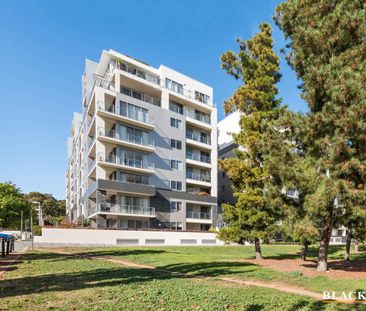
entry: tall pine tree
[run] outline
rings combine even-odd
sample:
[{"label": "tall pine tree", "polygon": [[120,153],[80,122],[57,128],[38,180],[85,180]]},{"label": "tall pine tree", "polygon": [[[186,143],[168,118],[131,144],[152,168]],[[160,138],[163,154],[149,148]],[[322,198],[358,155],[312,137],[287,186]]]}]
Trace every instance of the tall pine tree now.
[{"label": "tall pine tree", "polygon": [[249,241],[254,242],[257,260],[262,258],[260,240],[267,239],[273,235],[275,228],[275,222],[278,217],[279,211],[278,206],[268,199],[268,194],[271,187],[271,174],[266,165],[265,160],[266,153],[265,134],[268,128],[272,126],[272,122],[278,119],[281,114],[280,100],[276,98],[278,91],[275,85],[280,80],[279,65],[279,59],[273,50],[273,41],[269,24],[264,23],[259,26],[260,30],[251,40],[238,40],[239,46],[239,53],[229,51],[221,55],[222,67],[231,76],[238,80],[242,80],[243,84],[239,86],[231,98],[225,102],[224,108],[226,113],[237,111],[241,112],[240,125],[240,132],[233,137],[239,147],[236,151],[237,158],[228,158],[220,162],[221,169],[226,171],[231,180],[234,194],[238,202],[234,205],[223,205],[223,217],[227,227],[220,232],[220,237],[238,242]]},{"label": "tall pine tree", "polygon": [[320,241],[318,271],[326,271],[329,242],[332,230],[336,226],[343,223],[347,224],[347,215],[358,213],[355,204],[364,209],[366,205],[366,135],[366,95],[365,90],[366,74],[366,2],[361,0],[288,0],[277,7],[275,20],[289,41],[288,60],[302,82],[302,95],[309,107],[303,141],[305,156],[308,162],[313,164],[312,170],[317,171],[317,177],[313,183],[314,191],[306,195],[305,204],[307,214],[319,231]]}]

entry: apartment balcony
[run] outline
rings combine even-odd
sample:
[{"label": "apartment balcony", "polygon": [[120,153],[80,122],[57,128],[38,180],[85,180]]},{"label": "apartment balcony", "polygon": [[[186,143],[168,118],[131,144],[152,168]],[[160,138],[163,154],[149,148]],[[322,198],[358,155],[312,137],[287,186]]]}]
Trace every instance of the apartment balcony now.
[{"label": "apartment balcony", "polygon": [[113,168],[120,169],[127,171],[148,174],[154,174],[155,170],[154,163],[138,159],[130,158],[119,158],[112,154],[106,155],[102,153],[98,153],[98,160],[100,163],[100,165]]},{"label": "apartment balcony", "polygon": [[212,217],[211,213],[200,212],[194,211],[187,211],[186,216],[186,222],[191,223],[201,223],[212,224]]},{"label": "apartment balcony", "polygon": [[124,146],[144,151],[150,152],[154,152],[154,141],[145,136],[134,135],[130,134],[121,134],[113,130],[106,130],[103,128],[98,128],[98,140],[105,142]]},{"label": "apartment balcony", "polygon": [[212,167],[211,162],[211,158],[206,156],[195,153],[187,153],[186,156],[186,163],[189,164],[196,166],[208,168],[210,168]]},{"label": "apartment balcony", "polygon": [[109,109],[105,109],[103,102],[99,102],[97,107],[98,111],[98,115],[114,120],[119,121],[151,130],[154,129],[154,122],[152,118],[148,114],[136,111],[132,111],[127,109],[126,111],[122,111],[119,106],[111,105]]},{"label": "apartment balcony", "polygon": [[211,138],[208,136],[204,136],[192,133],[186,133],[186,143],[189,145],[201,148],[202,149],[210,150],[212,149],[211,144]]},{"label": "apartment balcony", "polygon": [[121,92],[122,94],[138,100],[140,100],[153,105],[161,107],[161,100],[152,96],[146,94],[133,89],[126,88],[125,86],[121,86]]},{"label": "apartment balcony", "polygon": [[87,155],[90,156],[91,154],[95,155],[96,149],[96,137],[94,137],[96,136],[92,137],[88,145],[87,150]]},{"label": "apartment balcony", "polygon": [[208,175],[197,173],[187,172],[186,177],[186,183],[189,184],[203,186],[211,187],[211,177]]},{"label": "apartment balcony", "polygon": [[104,77],[99,76],[95,74],[94,73],[93,80],[93,84],[90,90],[90,92],[84,94],[83,99],[83,106],[87,108],[86,109],[87,113],[88,113],[91,107],[90,103],[94,93],[96,87],[101,87],[105,89],[106,91],[110,91],[111,96],[115,90],[113,85],[112,84],[112,80],[114,73],[110,73],[106,73]]},{"label": "apartment balcony", "polygon": [[91,218],[97,214],[107,214],[121,216],[146,217],[149,218],[155,218],[155,208],[152,207],[138,206],[125,205],[109,203],[100,203],[93,207],[89,209],[89,218]]},{"label": "apartment balcony", "polygon": [[204,98],[194,91],[192,91],[183,87],[183,85],[178,86],[177,84],[171,83],[172,81],[169,79],[165,79],[165,81],[162,86],[171,91],[171,95],[170,97],[174,100],[183,101],[187,104],[195,108],[206,111],[210,111],[213,107],[212,100],[209,98]]},{"label": "apartment balcony", "polygon": [[129,80],[129,84],[138,83],[145,89],[155,90],[161,90],[160,77],[149,72],[134,65],[130,64],[126,62],[122,62],[117,64],[116,71],[117,69],[117,74],[123,75],[123,80]]},{"label": "apartment balcony", "polygon": [[96,169],[96,165],[97,161],[96,158],[92,160],[92,163],[91,161],[89,165],[88,163],[88,176],[92,174],[95,170]]},{"label": "apartment balcony", "polygon": [[186,122],[193,125],[207,130],[211,130],[212,128],[211,124],[211,120],[210,116],[201,114],[194,112],[188,110],[187,112],[186,110]]},{"label": "apartment balcony", "polygon": [[94,131],[95,129],[96,115],[95,111],[90,118],[91,119],[88,119],[86,123],[87,125],[87,131],[86,131],[89,136],[94,135],[95,131]]}]

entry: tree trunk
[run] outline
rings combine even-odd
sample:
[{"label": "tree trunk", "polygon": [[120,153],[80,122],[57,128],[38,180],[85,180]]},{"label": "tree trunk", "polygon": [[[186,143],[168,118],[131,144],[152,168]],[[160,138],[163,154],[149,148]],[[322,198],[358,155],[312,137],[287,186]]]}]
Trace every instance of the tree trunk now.
[{"label": "tree trunk", "polygon": [[262,257],[261,251],[260,240],[259,238],[255,238],[255,248],[256,260],[264,259]]},{"label": "tree trunk", "polygon": [[327,258],[328,254],[329,242],[332,230],[332,229],[333,228],[329,227],[322,232],[319,250],[318,260],[317,269],[318,272],[326,272],[327,270]]},{"label": "tree trunk", "polygon": [[351,246],[352,232],[351,230],[346,230],[346,245],[344,259],[346,261],[350,261],[350,250]]},{"label": "tree trunk", "polygon": [[306,259],[308,251],[308,244],[309,246],[308,242],[304,242],[303,245],[303,247],[301,251],[301,256],[302,260],[306,261]]}]

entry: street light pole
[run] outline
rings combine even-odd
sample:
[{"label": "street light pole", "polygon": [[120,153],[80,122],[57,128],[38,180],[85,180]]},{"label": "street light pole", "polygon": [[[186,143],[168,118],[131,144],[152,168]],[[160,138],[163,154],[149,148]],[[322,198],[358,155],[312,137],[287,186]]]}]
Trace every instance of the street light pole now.
[{"label": "street light pole", "polygon": [[20,239],[22,242],[23,236],[23,211],[21,211],[21,235]]},{"label": "street light pole", "polygon": [[31,237],[31,250],[33,251],[34,240],[33,231],[33,222],[32,213],[32,209],[30,212],[30,221]]},{"label": "street light pole", "polygon": [[32,201],[33,204],[37,204],[38,206],[38,222],[39,226],[43,226],[43,215],[41,207],[41,203],[38,201]]}]

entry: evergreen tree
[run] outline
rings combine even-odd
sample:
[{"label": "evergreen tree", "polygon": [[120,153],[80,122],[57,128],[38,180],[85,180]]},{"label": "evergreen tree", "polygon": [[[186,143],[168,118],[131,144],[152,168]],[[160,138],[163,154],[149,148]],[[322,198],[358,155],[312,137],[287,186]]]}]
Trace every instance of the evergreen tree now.
[{"label": "evergreen tree", "polygon": [[228,227],[219,232],[221,238],[238,242],[250,241],[254,242],[257,260],[262,258],[261,253],[260,240],[267,240],[275,233],[275,222],[279,215],[279,208],[274,201],[268,200],[271,184],[271,173],[265,163],[266,150],[265,137],[266,132],[280,116],[283,110],[280,106],[280,100],[276,98],[278,91],[275,85],[280,79],[279,66],[279,59],[273,50],[273,41],[269,24],[264,23],[259,26],[260,30],[251,40],[238,40],[239,46],[239,53],[228,51],[221,56],[222,68],[231,76],[243,82],[229,100],[225,101],[224,107],[226,113],[237,111],[241,112],[240,125],[240,132],[232,136],[239,147],[236,151],[237,158],[228,158],[220,162],[221,169],[227,172],[231,180],[234,195],[238,201],[235,205],[223,204],[223,218]]},{"label": "evergreen tree", "polygon": [[313,167],[308,169],[318,173],[312,184],[313,192],[306,195],[304,205],[308,217],[319,230],[320,240],[318,271],[326,271],[329,242],[332,230],[335,226],[347,222],[346,218],[354,213],[360,213],[354,208],[355,202],[363,210],[366,205],[365,181],[366,177],[366,142],[365,138],[366,124],[366,95],[364,86],[366,81],[366,2],[362,0],[288,0],[277,7],[275,20],[288,40],[288,60],[301,80],[302,96],[308,104],[309,108],[303,139],[303,149],[307,163],[312,163]]},{"label": "evergreen tree", "polygon": [[302,243],[302,250],[301,255],[303,260],[306,260],[309,245],[317,241],[319,236],[317,228],[313,225],[307,215],[305,204],[305,200],[308,193],[312,193],[315,190],[313,185],[317,175],[311,163],[309,164],[304,156],[302,140],[304,124],[306,120],[302,114],[284,110],[281,116],[278,120],[273,121],[273,126],[269,127],[265,134],[266,151],[265,162],[267,169],[270,173],[271,177],[270,187],[266,186],[270,191],[266,191],[269,201],[281,207],[282,222],[280,228],[282,234],[286,237]]},{"label": "evergreen tree", "polygon": [[[349,262],[350,258],[350,253],[351,243],[353,239],[357,241],[356,243],[365,241],[366,237],[366,211],[364,206],[360,206],[357,202],[357,197],[354,197],[353,203],[350,209],[347,209],[348,214],[343,217],[341,224],[346,227],[346,241],[344,259]],[[361,198],[360,202],[364,203],[364,199]]]}]

